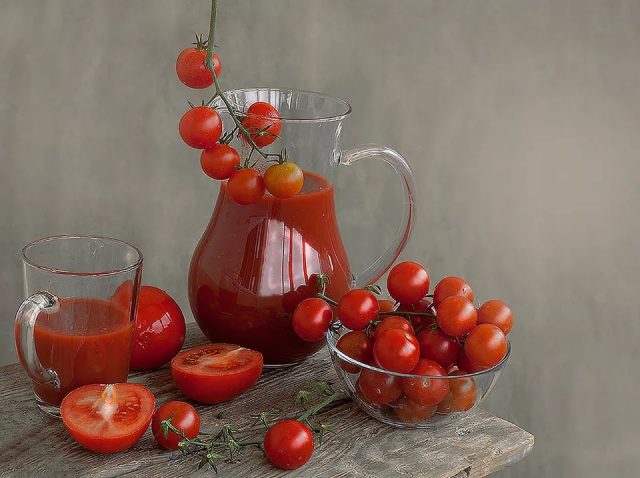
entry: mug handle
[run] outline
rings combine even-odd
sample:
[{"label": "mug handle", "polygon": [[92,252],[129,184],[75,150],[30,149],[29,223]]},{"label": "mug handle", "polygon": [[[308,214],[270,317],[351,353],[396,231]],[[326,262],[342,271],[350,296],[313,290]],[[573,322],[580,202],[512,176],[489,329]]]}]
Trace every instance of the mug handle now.
[{"label": "mug handle", "polygon": [[59,301],[58,297],[47,291],[39,291],[26,299],[21,305],[16,314],[15,325],[15,338],[16,350],[21,363],[24,368],[32,379],[49,385],[59,391],[61,384],[58,375],[54,370],[43,367],[37,355],[34,338],[34,330],[36,319],[41,312],[54,313],[59,310]]},{"label": "mug handle", "polygon": [[351,165],[362,159],[379,159],[391,166],[402,181],[404,192],[404,204],[401,221],[391,244],[383,254],[362,271],[354,276],[355,286],[360,287],[371,284],[380,278],[393,263],[401,253],[409,238],[415,213],[415,185],[412,172],[405,159],[397,152],[389,148],[373,144],[359,146],[343,151],[340,160],[340,165]]}]

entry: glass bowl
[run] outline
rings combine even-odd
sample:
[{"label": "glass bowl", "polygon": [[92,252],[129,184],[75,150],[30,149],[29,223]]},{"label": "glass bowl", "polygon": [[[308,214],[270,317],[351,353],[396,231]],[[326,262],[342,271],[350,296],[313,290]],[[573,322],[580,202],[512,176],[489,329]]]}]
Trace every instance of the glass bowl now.
[{"label": "glass bowl", "polygon": [[[338,375],[346,385],[346,390],[354,401],[365,413],[382,422],[400,428],[438,428],[454,423],[477,407],[492,390],[509,358],[511,349],[509,341],[506,355],[497,365],[482,371],[463,375],[439,377],[431,376],[421,376],[392,372],[355,360],[337,349],[336,345],[341,336],[349,331],[344,328],[337,331],[330,329],[327,334],[327,342],[333,364]],[[432,406],[418,405],[407,399],[401,386],[411,381],[427,381],[435,380],[445,381],[449,390],[455,390],[455,395],[450,391],[440,404]],[[381,398],[369,399],[362,390],[361,380],[365,389],[377,388],[377,384],[385,383],[382,389],[390,389],[389,393],[383,393]],[[394,400],[387,403],[391,396]]]}]

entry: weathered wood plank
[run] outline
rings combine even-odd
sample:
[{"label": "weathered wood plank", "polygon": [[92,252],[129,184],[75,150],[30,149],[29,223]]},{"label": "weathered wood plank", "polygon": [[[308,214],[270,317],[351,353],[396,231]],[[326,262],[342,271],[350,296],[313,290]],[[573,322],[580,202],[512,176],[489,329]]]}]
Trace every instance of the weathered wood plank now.
[{"label": "weathered wood plank", "polygon": [[[475,412],[453,426],[435,431],[395,429],[371,419],[349,401],[322,414],[335,426],[336,435],[317,448],[311,461],[303,468],[286,474],[291,477],[304,476],[331,477],[427,477],[440,478],[485,476],[526,456],[533,446],[533,436],[516,426],[482,411]],[[100,455],[89,452],[76,445],[66,432],[61,422],[37,410],[28,379],[17,364],[0,368],[0,475],[5,476],[89,476],[106,477],[143,475],[147,478],[172,476],[201,475],[207,472],[196,473],[197,458],[159,450],[149,431],[132,449],[118,455]],[[290,368],[265,372],[256,387],[230,403],[213,406],[196,406],[202,415],[203,431],[214,431],[226,422],[242,426],[250,422],[250,415],[277,405],[286,408],[297,390],[307,387],[312,380],[338,380],[326,351],[321,351],[305,363]],[[270,466],[260,451],[249,451],[240,462],[220,465],[218,476],[277,477],[285,473]],[[158,403],[183,398],[173,383],[169,370],[165,368],[149,373],[133,373],[129,379],[149,387],[156,395]],[[195,326],[190,324],[186,347],[206,341]],[[220,412],[224,413],[221,420],[215,416]]]}]

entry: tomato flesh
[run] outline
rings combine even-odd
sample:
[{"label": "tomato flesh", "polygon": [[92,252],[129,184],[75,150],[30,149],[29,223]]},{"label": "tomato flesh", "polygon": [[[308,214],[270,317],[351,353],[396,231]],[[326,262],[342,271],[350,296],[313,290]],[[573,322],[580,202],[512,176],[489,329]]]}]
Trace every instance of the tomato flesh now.
[{"label": "tomato flesh", "polygon": [[200,346],[185,351],[177,355],[171,362],[171,371],[175,382],[185,396],[200,403],[214,404],[230,400],[245,392],[254,385],[260,376],[263,366],[263,357],[259,352],[232,344],[219,343]]},{"label": "tomato flesh", "polygon": [[78,388],[67,395],[62,402],[60,410],[63,422],[67,430],[77,443],[90,450],[99,453],[113,453],[123,451],[131,447],[142,437],[149,425],[154,411],[155,399],[152,393],[142,385],[129,383],[120,383],[109,385],[92,384]]}]

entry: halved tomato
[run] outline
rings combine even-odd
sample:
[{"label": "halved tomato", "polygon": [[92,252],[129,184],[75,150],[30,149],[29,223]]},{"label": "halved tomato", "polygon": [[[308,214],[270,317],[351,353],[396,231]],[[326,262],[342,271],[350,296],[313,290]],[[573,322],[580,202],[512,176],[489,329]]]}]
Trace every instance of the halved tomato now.
[{"label": "halved tomato", "polygon": [[233,399],[246,391],[254,385],[262,372],[263,364],[262,353],[232,344],[219,343],[199,346],[187,350],[177,355],[171,362],[171,369],[174,380],[185,396],[200,403],[214,404]]},{"label": "halved tomato", "polygon": [[60,409],[63,423],[74,440],[87,449],[99,453],[113,453],[123,451],[131,447],[142,437],[149,425],[155,408],[155,399],[153,394],[142,385],[130,383],[119,383],[117,384],[103,385],[93,384],[80,387],[67,395],[62,402]]}]

